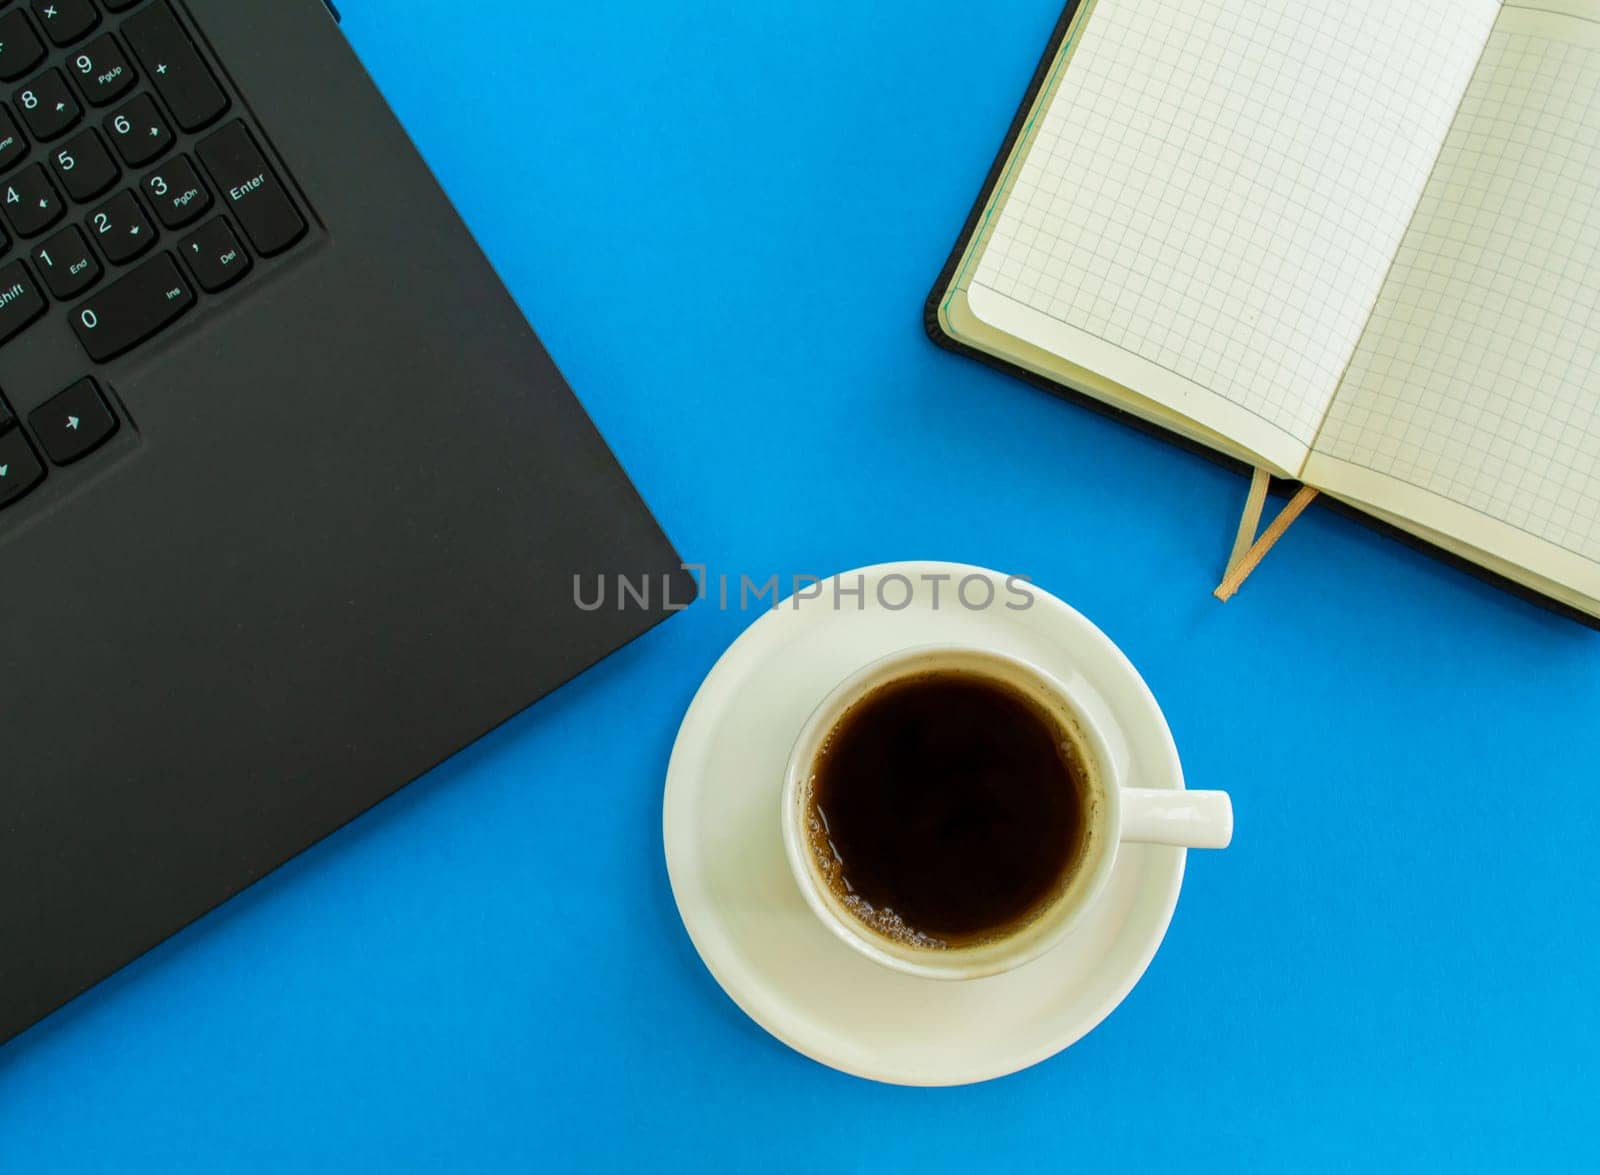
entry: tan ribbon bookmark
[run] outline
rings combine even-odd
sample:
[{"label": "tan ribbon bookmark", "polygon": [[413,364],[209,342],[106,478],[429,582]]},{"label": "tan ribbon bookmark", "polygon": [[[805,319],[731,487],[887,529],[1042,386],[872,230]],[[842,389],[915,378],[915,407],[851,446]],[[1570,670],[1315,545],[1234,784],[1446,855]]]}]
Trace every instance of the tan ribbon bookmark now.
[{"label": "tan ribbon bookmark", "polygon": [[1228,601],[1260,563],[1273,546],[1318,494],[1318,490],[1303,485],[1258,538],[1257,531],[1272,477],[1265,469],[1257,468],[1254,472],[1243,513],[1223,580],[1213,593],[1221,601]]}]

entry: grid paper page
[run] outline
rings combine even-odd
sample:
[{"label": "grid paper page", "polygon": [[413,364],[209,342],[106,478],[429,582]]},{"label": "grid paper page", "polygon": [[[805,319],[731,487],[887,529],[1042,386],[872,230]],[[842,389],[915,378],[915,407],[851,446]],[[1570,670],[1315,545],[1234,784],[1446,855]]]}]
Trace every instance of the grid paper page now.
[{"label": "grid paper page", "polygon": [[[1309,446],[1366,319],[1499,7],[1489,0],[1163,0],[1097,0],[972,283],[1112,345],[1218,396]],[[1030,315],[1038,327],[1027,340],[1068,358],[1044,322]],[[1109,370],[1106,375],[1156,399],[1175,399]]]},{"label": "grid paper page", "polygon": [[1430,491],[1591,560],[1600,562],[1600,181],[1600,24],[1594,23],[1589,46],[1503,28],[1490,41],[1434,175],[1317,445],[1317,451]]}]

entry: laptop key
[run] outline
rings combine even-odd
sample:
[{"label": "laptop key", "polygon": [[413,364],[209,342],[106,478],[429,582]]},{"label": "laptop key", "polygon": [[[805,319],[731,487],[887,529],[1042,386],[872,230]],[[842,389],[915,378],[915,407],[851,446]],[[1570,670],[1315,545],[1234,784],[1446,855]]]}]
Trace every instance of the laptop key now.
[{"label": "laptop key", "polygon": [[215,293],[227,288],[246,275],[253,263],[224,217],[217,217],[186,238],[180,246],[180,253],[201,286],[207,293]]},{"label": "laptop key", "polygon": [[138,167],[155,159],[165,152],[171,144],[173,135],[149,94],[139,94],[114,114],[106,118],[104,126],[123,161],[130,167]]},{"label": "laptop key", "polygon": [[197,149],[200,160],[257,251],[263,256],[271,256],[286,250],[305,234],[307,226],[244,124],[237,119],[203,141]]},{"label": "laptop key", "polygon": [[65,205],[40,164],[36,163],[25,168],[12,177],[0,194],[0,206],[8,223],[18,236],[29,237],[40,234],[58,221],[65,211]]},{"label": "laptop key", "polygon": [[33,0],[32,7],[34,14],[51,42],[59,47],[65,47],[87,35],[99,22],[99,15],[90,0]]},{"label": "laptop key", "polygon": [[51,68],[15,93],[14,103],[29,131],[36,140],[47,141],[64,133],[82,118],[82,109],[60,70]]},{"label": "laptop key", "polygon": [[103,444],[117,431],[118,421],[108,408],[93,379],[85,378],[75,383],[29,414],[28,422],[35,436],[52,462],[59,466],[78,460]]},{"label": "laptop key", "polygon": [[29,19],[20,7],[0,15],[0,81],[14,81],[36,66],[45,54],[45,46],[32,29]]},{"label": "laptop key", "polygon": [[18,127],[10,112],[4,105],[0,103],[0,172],[7,171],[28,155],[29,147],[28,142]]},{"label": "laptop key", "polygon": [[41,316],[46,308],[46,300],[23,262],[15,261],[0,269],[0,343],[8,340]]},{"label": "laptop key", "polygon": [[228,109],[229,101],[165,0],[161,0],[128,19],[122,30],[139,62],[183,130],[194,131],[212,123]]},{"label": "laptop key", "polygon": [[87,101],[96,106],[103,106],[115,100],[136,81],[137,75],[113,35],[106,33],[87,44],[70,59],[69,67]]},{"label": "laptop key", "polygon": [[120,176],[121,172],[97,131],[87,128],[58,148],[52,148],[52,167],[67,193],[74,201],[84,202],[106,191]]},{"label": "laptop key", "polygon": [[0,509],[8,506],[19,500],[39,483],[45,477],[45,469],[33,451],[21,428],[11,427],[0,433]]},{"label": "laptop key", "polygon": [[121,264],[143,255],[153,246],[157,233],[144,214],[131,191],[123,189],[89,215],[87,222],[95,242],[113,264]]},{"label": "laptop key", "polygon": [[35,248],[32,255],[34,265],[52,294],[60,301],[78,296],[97,282],[104,271],[80,228],[68,226]]},{"label": "laptop key", "polygon": [[193,307],[197,296],[169,253],[161,253],[101,290],[71,312],[70,323],[89,356],[97,362],[104,362],[145,341]]},{"label": "laptop key", "polygon": [[142,185],[145,196],[164,225],[174,230],[193,221],[212,205],[212,196],[187,156],[179,155],[168,161],[158,170],[145,178]]}]

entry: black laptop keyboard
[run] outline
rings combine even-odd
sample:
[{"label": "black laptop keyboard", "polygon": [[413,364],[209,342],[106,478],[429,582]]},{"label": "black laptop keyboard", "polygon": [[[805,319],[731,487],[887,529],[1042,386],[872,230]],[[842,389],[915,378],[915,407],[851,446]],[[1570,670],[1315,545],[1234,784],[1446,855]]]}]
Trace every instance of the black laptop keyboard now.
[{"label": "black laptop keyboard", "polygon": [[83,352],[85,375],[19,420],[7,403],[10,389],[0,388],[0,509],[13,504],[45,480],[49,467],[66,465],[87,455],[116,433],[119,420],[92,369],[146,342],[182,318],[201,298],[219,294],[247,277],[257,259],[281,255],[307,235],[308,223],[223,80],[167,0],[0,0],[0,349],[55,313],[63,315]]}]

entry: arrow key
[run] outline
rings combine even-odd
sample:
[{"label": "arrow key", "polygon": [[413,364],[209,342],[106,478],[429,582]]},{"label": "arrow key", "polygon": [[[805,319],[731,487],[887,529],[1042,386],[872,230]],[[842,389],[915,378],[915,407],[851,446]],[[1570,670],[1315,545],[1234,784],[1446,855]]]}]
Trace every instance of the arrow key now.
[{"label": "arrow key", "polygon": [[86,221],[90,236],[113,264],[121,264],[144,254],[154,245],[157,233],[143,212],[131,191],[124,189],[91,213]]},{"label": "arrow key", "polygon": [[43,480],[45,473],[44,467],[34,453],[21,429],[11,428],[0,434],[0,509],[8,506],[21,498]]},{"label": "arrow key", "polygon": [[56,465],[65,465],[77,460],[100,446],[117,431],[118,424],[92,379],[85,378],[72,385],[29,415],[27,422],[50,458]]},{"label": "arrow key", "polygon": [[24,237],[36,236],[55,224],[65,212],[65,204],[46,174],[42,165],[37,163],[26,167],[6,181],[0,181],[0,209],[15,234]]},{"label": "arrow key", "polygon": [[13,106],[20,114],[28,129],[36,140],[47,141],[60,135],[78,122],[82,116],[82,109],[59,69],[50,69],[16,91],[12,100]]},{"label": "arrow key", "polygon": [[171,145],[173,134],[150,95],[140,94],[105,119],[103,125],[106,132],[127,166],[138,167],[154,160],[164,153]]}]

